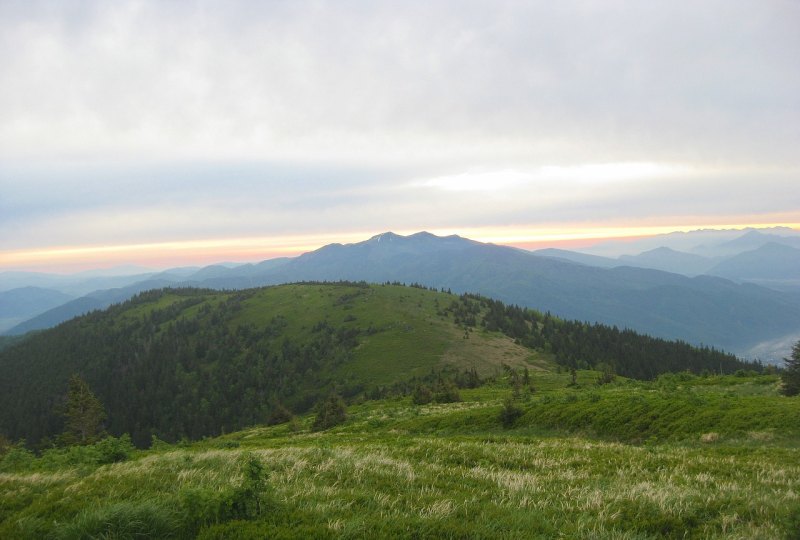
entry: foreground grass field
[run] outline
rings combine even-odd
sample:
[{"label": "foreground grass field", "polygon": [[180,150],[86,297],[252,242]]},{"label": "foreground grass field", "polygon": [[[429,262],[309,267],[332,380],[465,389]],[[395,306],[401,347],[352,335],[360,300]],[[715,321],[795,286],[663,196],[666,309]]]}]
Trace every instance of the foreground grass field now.
[{"label": "foreground grass field", "polygon": [[800,401],[776,395],[777,378],[768,376],[695,377],[671,374],[649,384],[622,380],[601,387],[593,383],[599,374],[585,370],[572,388],[568,373],[538,373],[513,402],[521,414],[507,430],[498,417],[511,392],[505,379],[486,387],[462,391],[463,402],[417,406],[408,398],[352,404],[346,423],[324,432],[310,432],[311,416],[275,427],[259,427],[192,444],[158,445],[148,451],[121,451],[123,462],[100,464],[106,454],[91,448],[52,451],[37,459],[17,448],[0,461],[0,538],[268,538],[418,538],[433,537],[456,538],[800,538]]}]

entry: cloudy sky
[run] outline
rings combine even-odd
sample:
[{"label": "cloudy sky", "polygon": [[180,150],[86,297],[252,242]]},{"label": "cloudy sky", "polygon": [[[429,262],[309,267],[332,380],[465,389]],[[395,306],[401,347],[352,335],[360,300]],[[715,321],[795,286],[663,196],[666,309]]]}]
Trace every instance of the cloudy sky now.
[{"label": "cloudy sky", "polygon": [[792,0],[548,1],[345,1],[105,2],[0,0],[0,269],[70,270],[127,263],[159,266],[227,260],[254,260],[311,249],[332,241],[358,241],[381,231],[457,233],[474,238],[531,247],[548,244],[577,245],[589,238],[637,235],[695,228],[782,224],[800,228],[800,3]]}]

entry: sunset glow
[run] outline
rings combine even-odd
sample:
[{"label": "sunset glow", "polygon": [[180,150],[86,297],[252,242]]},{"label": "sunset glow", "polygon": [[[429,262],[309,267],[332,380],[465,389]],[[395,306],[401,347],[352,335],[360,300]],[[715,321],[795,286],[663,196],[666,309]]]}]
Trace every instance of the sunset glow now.
[{"label": "sunset glow", "polygon": [[[0,252],[0,270],[20,270],[68,273],[90,269],[132,264],[159,269],[181,266],[199,266],[223,262],[255,262],[278,257],[293,257],[331,243],[356,243],[384,231],[366,231],[337,234],[295,235],[261,237],[195,240],[98,246],[65,246]],[[536,227],[495,227],[452,229],[427,229],[440,237],[453,234],[483,242],[507,245],[534,250],[548,247],[569,248],[587,247],[601,241],[612,240],[631,240],[673,232],[687,232],[706,228],[731,229],[786,227],[800,230],[800,223],[777,223],[721,224],[717,223],[676,226],[660,225],[633,227],[611,226]],[[395,230],[397,234],[409,235],[419,230]]]},{"label": "sunset glow", "polygon": [[[799,228],[798,96],[796,11],[787,4],[736,3],[736,10],[674,4],[609,7],[540,2],[508,4],[437,2],[411,7],[376,1],[358,8],[330,3],[174,3],[89,0],[77,7],[66,1],[43,9],[34,2],[0,3],[0,89],[0,270],[63,272],[127,265],[161,268],[295,256],[332,242],[354,243],[388,230],[407,235],[421,230],[530,249],[549,247],[578,248],[609,239],[631,239],[693,229],[781,225]],[[677,37],[703,55],[666,45]]]}]

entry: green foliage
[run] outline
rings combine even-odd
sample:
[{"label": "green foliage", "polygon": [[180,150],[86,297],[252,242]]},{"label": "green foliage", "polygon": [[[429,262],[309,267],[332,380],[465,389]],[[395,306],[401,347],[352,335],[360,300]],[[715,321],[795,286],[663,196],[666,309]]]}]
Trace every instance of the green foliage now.
[{"label": "green foliage", "polygon": [[609,365],[605,363],[601,363],[594,367],[601,372],[597,379],[597,384],[600,385],[608,384],[614,381],[615,375],[613,368]]},{"label": "green foliage", "polygon": [[126,461],[131,458],[135,450],[133,446],[129,435],[123,434],[120,438],[106,437],[90,445],[76,445],[65,447],[52,447],[42,451],[40,456],[37,460],[34,454],[24,448],[22,444],[15,445],[8,453],[0,459],[0,471],[50,470],[54,470],[64,467],[89,467]]},{"label": "green foliage", "polygon": [[70,378],[64,411],[66,422],[64,431],[61,435],[61,440],[66,444],[92,444],[103,436],[103,422],[106,418],[106,414],[102,405],[84,380],[76,374]]},{"label": "green foliage", "polygon": [[518,406],[513,398],[509,396],[503,403],[499,416],[500,421],[503,427],[507,429],[513,427],[516,422],[525,412]]},{"label": "green foliage", "polygon": [[291,421],[295,417],[290,410],[278,402],[272,409],[268,418],[267,419],[267,425],[276,425],[286,423]]},{"label": "green foliage", "polygon": [[[800,508],[795,494],[800,490],[800,401],[778,396],[778,376],[699,377],[686,373],[664,375],[649,383],[616,378],[613,383],[596,386],[597,371],[576,371],[579,388],[565,389],[570,373],[536,372],[537,395],[525,403],[509,399],[509,382],[504,379],[473,389],[461,389],[462,402],[415,407],[407,397],[351,404],[348,422],[332,432],[309,433],[312,416],[301,417],[299,433],[284,425],[264,426],[180,446],[157,442],[155,450],[133,452],[125,462],[105,464],[87,459],[97,445],[54,449],[16,469],[4,469],[0,479],[0,538],[441,538],[673,538],[795,538]],[[505,429],[498,417],[506,406],[524,411]],[[718,438],[702,438],[713,430]]]},{"label": "green foliage", "polygon": [[441,380],[434,390],[433,399],[438,403],[451,403],[460,402],[461,398],[459,390],[455,383],[450,380]]},{"label": "green foliage", "polygon": [[125,461],[130,458],[134,450],[134,447],[128,434],[124,434],[118,438],[109,436],[97,442],[94,446],[98,453],[98,458],[97,463],[102,464],[115,463]]},{"label": "green foliage", "polygon": [[784,359],[785,366],[781,374],[782,382],[782,394],[789,396],[795,396],[800,394],[800,340],[793,346],[790,358]]},{"label": "green foliage", "polygon": [[8,472],[25,470],[33,464],[36,456],[24,446],[24,441],[21,442],[6,449],[4,453],[0,458],[0,472]]},{"label": "green foliage", "polygon": [[412,402],[417,405],[422,405],[427,404],[432,402],[434,398],[433,393],[431,389],[428,385],[424,384],[418,384],[415,388],[412,397]]},{"label": "green foliage", "polygon": [[347,418],[347,408],[341,396],[333,392],[319,405],[317,413],[313,423],[313,430],[318,431],[325,430],[345,422]]},{"label": "green foliage", "polygon": [[[255,455],[247,452],[238,457],[237,464],[242,476],[241,484],[234,486],[226,486],[225,489],[188,488],[181,491],[179,508],[183,523],[183,529],[195,533],[203,528],[232,521],[257,519],[269,511],[274,511],[278,506],[268,488],[263,465]],[[207,533],[204,537],[210,537]]]},{"label": "green foliage", "polygon": [[[53,410],[72,374],[79,372],[109,412],[105,428],[115,437],[128,432],[137,447],[148,447],[154,434],[164,441],[195,440],[282,418],[273,404],[279,403],[296,414],[307,413],[334,388],[350,402],[411,394],[419,384],[429,385],[438,403],[458,401],[458,389],[476,388],[486,376],[494,375],[501,362],[510,363],[517,375],[526,364],[536,368],[551,366],[554,359],[563,367],[582,369],[606,363],[620,376],[650,379],[670,370],[713,371],[760,370],[760,365],[744,363],[718,351],[660,340],[604,326],[572,322],[475,295],[456,296],[420,288],[359,283],[308,283],[231,292],[189,289],[169,289],[148,292],[101,312],[94,312],[29,337],[0,352],[0,431],[13,440],[25,438],[34,449],[65,430],[64,418]],[[68,442],[94,442],[100,435],[69,428]],[[455,387],[438,385],[438,378],[451,379]]]},{"label": "green foliage", "polygon": [[125,501],[98,508],[91,508],[83,511],[71,522],[58,530],[57,538],[104,538],[125,539],[148,538],[171,538],[177,536],[181,530],[181,523],[178,516],[170,509],[164,506],[157,501],[150,500],[138,502]]},{"label": "green foliage", "polygon": [[266,511],[268,506],[267,487],[263,465],[257,457],[250,453],[244,453],[239,460],[243,478],[241,485],[234,490],[232,500],[233,515],[238,519],[247,519],[256,518]]}]

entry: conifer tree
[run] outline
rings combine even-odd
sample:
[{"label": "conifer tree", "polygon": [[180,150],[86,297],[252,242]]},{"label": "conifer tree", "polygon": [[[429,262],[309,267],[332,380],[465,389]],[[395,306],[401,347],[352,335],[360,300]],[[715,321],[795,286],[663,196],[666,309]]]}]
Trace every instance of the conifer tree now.
[{"label": "conifer tree", "polygon": [[103,436],[103,422],[106,418],[105,410],[100,402],[83,379],[76,374],[70,378],[64,413],[66,420],[65,429],[62,435],[62,439],[65,443],[82,445],[94,443]]},{"label": "conifer tree", "polygon": [[794,396],[800,394],[800,340],[793,347],[791,357],[784,359],[785,365],[785,369],[782,374],[782,394],[789,396]]}]

